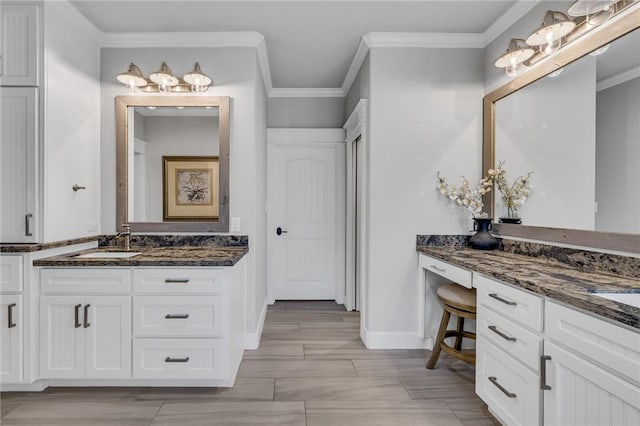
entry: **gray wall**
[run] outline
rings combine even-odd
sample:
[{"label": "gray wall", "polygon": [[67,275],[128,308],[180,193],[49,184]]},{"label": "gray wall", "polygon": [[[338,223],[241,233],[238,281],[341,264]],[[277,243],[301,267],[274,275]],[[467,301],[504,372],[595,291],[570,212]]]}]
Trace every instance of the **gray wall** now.
[{"label": "gray wall", "polygon": [[344,98],[276,98],[268,98],[268,128],[341,128],[344,123]]},{"label": "gray wall", "polygon": [[611,232],[640,233],[640,78],[636,78],[597,93],[596,156],[596,200],[598,204],[598,211],[596,215],[596,229]]},{"label": "gray wall", "polygon": [[345,100],[345,120],[348,119],[360,99],[368,99],[370,90],[370,55],[368,52],[355,78],[350,89],[346,95]]}]

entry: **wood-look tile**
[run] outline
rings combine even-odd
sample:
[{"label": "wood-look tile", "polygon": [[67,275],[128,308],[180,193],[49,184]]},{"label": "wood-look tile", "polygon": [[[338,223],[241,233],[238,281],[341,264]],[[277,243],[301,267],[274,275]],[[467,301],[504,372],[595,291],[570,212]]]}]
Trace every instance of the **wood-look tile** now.
[{"label": "wood-look tile", "polygon": [[140,401],[160,401],[164,403],[173,402],[186,402],[237,401],[269,401],[273,400],[274,390],[274,379],[270,378],[253,378],[249,379],[241,378],[237,378],[233,387],[227,388],[220,387],[204,388],[146,388],[137,395],[135,400]]},{"label": "wood-look tile", "polygon": [[253,426],[281,425],[298,426],[305,426],[305,409],[304,402],[215,402],[211,403],[170,403],[164,405],[152,423],[153,426],[168,425],[172,426],[179,425],[200,426],[221,425],[230,426],[234,425]]},{"label": "wood-look tile", "polygon": [[36,425],[92,425],[96,424],[105,425],[148,425],[161,407],[161,402],[132,402],[120,401],[116,402],[40,401],[23,402],[16,408],[6,415],[3,421],[3,425],[23,424]]},{"label": "wood-look tile", "polygon": [[300,331],[300,327],[299,323],[289,323],[285,322],[277,323],[265,322],[262,332],[265,333],[272,333],[276,332],[285,333],[296,333]]},{"label": "wood-look tile", "polygon": [[312,330],[309,329],[298,332],[300,333],[282,333],[278,332],[270,333],[263,333],[263,338],[267,341],[278,341],[284,343],[296,343],[307,344],[320,342],[337,344],[361,341],[360,338],[356,333],[346,331],[320,330]]},{"label": "wood-look tile", "polygon": [[423,351],[397,350],[374,350],[368,349],[362,344],[331,345],[323,344],[305,344],[304,349],[305,359],[365,359],[406,358],[416,358],[423,359]]},{"label": "wood-look tile", "polygon": [[107,402],[128,401],[133,399],[139,393],[142,388],[138,387],[93,387],[89,388],[83,387],[50,387],[41,392],[15,392],[3,393],[1,397],[3,401],[21,402],[36,401],[69,401],[90,402],[94,401],[101,402]]},{"label": "wood-look tile", "polygon": [[393,378],[389,379],[369,378],[316,378],[312,380],[305,378],[290,378],[276,379],[274,400],[305,401],[321,400],[342,401],[393,400],[409,400],[409,395],[405,390],[400,380]]},{"label": "wood-look tile", "polygon": [[247,360],[252,359],[304,359],[304,350],[302,344],[296,343],[298,344],[264,344],[255,350],[245,350],[243,359]]},{"label": "wood-look tile", "polygon": [[352,322],[338,321],[331,321],[325,322],[318,321],[314,322],[300,322],[299,326],[301,331],[308,330],[306,329],[315,330],[347,331],[356,334],[358,337],[360,329],[359,323]]},{"label": "wood-look tile", "polygon": [[345,318],[346,314],[335,312],[320,312],[322,311],[312,312],[297,311],[295,312],[279,312],[268,312],[266,321],[270,323],[283,322],[294,323],[320,321],[318,322],[337,321],[343,322],[343,318]]},{"label": "wood-look tile", "polygon": [[475,391],[475,383],[473,378],[462,377],[448,373],[437,373],[424,376],[419,376],[401,377],[402,382],[412,399],[416,400],[423,399],[473,399],[477,398]]},{"label": "wood-look tile", "polygon": [[303,311],[307,312],[314,311],[331,311],[347,313],[344,305],[338,304],[333,301],[283,301],[281,302],[276,302],[276,305],[283,305],[286,311]]},{"label": "wood-look tile", "polygon": [[420,358],[398,359],[389,358],[387,359],[357,359],[353,360],[354,365],[358,376],[369,377],[385,377],[389,376],[402,377],[426,377],[430,371],[425,368],[426,361]]},{"label": "wood-look tile", "polygon": [[500,426],[500,424],[490,413],[487,406],[475,393],[473,396],[465,400],[455,399],[446,399],[444,401],[454,414],[464,425],[473,426]]},{"label": "wood-look tile", "polygon": [[356,374],[351,361],[341,360],[331,360],[327,361],[313,360],[245,360],[241,364],[237,377],[267,377],[271,378],[304,377],[355,377]]},{"label": "wood-look tile", "polygon": [[444,403],[440,401],[311,401],[306,403],[307,421],[307,426],[419,426],[450,426],[461,425],[461,423]]},{"label": "wood-look tile", "polygon": [[2,418],[9,413],[19,406],[21,404],[18,402],[8,402],[0,400],[0,418]]}]

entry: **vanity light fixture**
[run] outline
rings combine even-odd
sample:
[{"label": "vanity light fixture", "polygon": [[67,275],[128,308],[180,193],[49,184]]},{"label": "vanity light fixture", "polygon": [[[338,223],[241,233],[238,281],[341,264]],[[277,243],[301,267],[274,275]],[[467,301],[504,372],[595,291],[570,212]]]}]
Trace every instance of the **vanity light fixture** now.
[{"label": "vanity light fixture", "polygon": [[596,26],[601,24],[610,18],[615,13],[615,5],[620,0],[576,0],[567,11],[568,15],[574,17],[579,17],[584,16],[588,25],[591,26]]},{"label": "vanity light fixture", "polygon": [[611,44],[607,44],[595,50],[588,55],[593,56],[598,56],[604,53],[609,49],[610,45]]},{"label": "vanity light fixture", "polygon": [[562,43],[562,38],[572,32],[576,26],[576,23],[563,13],[558,11],[548,10],[545,14],[543,21],[540,27],[526,39],[527,45],[539,48],[540,53],[549,56],[559,49]]},{"label": "vanity light fixture", "polygon": [[508,50],[495,61],[494,65],[499,68],[504,68],[507,75],[511,77],[515,76],[521,72],[524,68],[523,63],[529,59],[534,55],[534,50],[526,44],[525,40],[512,38],[509,43]]},{"label": "vanity light fixture", "polygon": [[186,92],[201,93],[207,91],[212,84],[212,80],[205,74],[201,71],[199,63],[196,62],[193,70],[184,75],[182,80],[174,75],[166,62],[162,62],[160,69],[155,72],[150,74],[148,79],[145,78],[139,67],[132,62],[127,71],[117,75],[117,80],[129,88],[132,92],[138,89],[144,92],[159,92],[163,93],[176,92]]},{"label": "vanity light fixture", "polygon": [[548,74],[547,73],[547,77],[553,78],[559,76],[564,70],[564,68],[559,68],[554,71]]}]

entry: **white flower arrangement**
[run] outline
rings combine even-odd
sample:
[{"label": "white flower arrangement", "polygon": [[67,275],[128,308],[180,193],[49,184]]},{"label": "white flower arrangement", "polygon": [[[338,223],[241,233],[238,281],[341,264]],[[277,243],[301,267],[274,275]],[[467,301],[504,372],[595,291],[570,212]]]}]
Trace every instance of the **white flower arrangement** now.
[{"label": "white flower arrangement", "polygon": [[446,180],[438,171],[438,184],[437,188],[441,194],[448,197],[459,205],[463,206],[471,213],[473,217],[482,218],[488,217],[487,213],[483,212],[484,206],[482,199],[485,194],[491,191],[492,179],[489,177],[483,177],[475,188],[472,190],[469,182],[463,175],[462,179],[463,181],[460,187],[447,184]]},{"label": "white flower arrangement", "polygon": [[494,181],[506,204],[509,219],[518,217],[518,212],[520,208],[525,202],[533,189],[530,183],[530,177],[533,172],[529,172],[526,176],[521,176],[517,178],[511,186],[507,183],[506,174],[504,167],[505,162],[501,161],[498,165],[498,169],[490,169],[488,172],[488,176]]}]

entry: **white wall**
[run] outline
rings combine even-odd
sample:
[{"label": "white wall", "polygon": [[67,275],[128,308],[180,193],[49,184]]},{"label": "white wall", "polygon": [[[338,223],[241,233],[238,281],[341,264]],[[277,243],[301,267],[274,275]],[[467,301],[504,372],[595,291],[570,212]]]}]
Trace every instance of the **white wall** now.
[{"label": "white wall", "polygon": [[[43,187],[44,199],[44,242],[48,242],[99,234],[100,230],[100,90],[100,43],[101,33],[68,2],[44,2],[44,126],[43,130],[44,140]],[[71,189],[74,184],[86,186],[86,190],[75,192]]]},{"label": "white wall", "polygon": [[370,56],[368,52],[348,92],[345,97],[345,113],[344,120],[348,119],[359,101],[362,99],[368,99],[370,90]]},{"label": "white wall", "polygon": [[[546,77],[496,102],[496,164],[505,159],[509,185],[517,177],[532,171],[532,194],[520,211],[524,225],[594,230],[596,109],[595,105],[596,75],[596,57],[587,56],[566,67],[563,73],[553,78]],[[506,216],[506,208],[501,197],[496,193],[496,216]]]},{"label": "white wall", "polygon": [[337,128],[341,127],[344,121],[344,98],[279,98],[268,98],[268,128]]},{"label": "white wall", "polygon": [[[114,77],[125,69],[132,60],[147,74],[157,69],[162,61],[166,61],[176,74],[181,74],[191,69],[196,61],[200,63],[202,70],[213,78],[215,85],[205,93],[209,96],[230,96],[230,216],[240,218],[240,232],[233,233],[248,235],[250,248],[247,258],[247,330],[256,329],[257,316],[256,312],[261,310],[266,298],[263,270],[266,270],[263,245],[266,219],[264,209],[266,170],[266,100],[257,61],[255,48],[103,48],[102,53],[102,91],[101,95],[102,111],[101,135],[103,232],[112,234],[115,230],[115,96],[128,94],[126,89]],[[157,93],[148,96],[162,96]]]},{"label": "white wall", "polygon": [[[217,117],[170,117],[146,116],[144,120],[144,139],[147,143],[145,155],[146,184],[147,196],[146,221],[163,222],[163,171],[162,156],[215,156],[219,155],[218,122]],[[137,115],[135,125],[138,126]]]},{"label": "white wall", "polygon": [[597,115],[596,130],[596,198],[598,209],[596,216],[596,230],[609,232],[640,233],[640,88],[640,77],[597,93],[596,100]]},{"label": "white wall", "polygon": [[369,181],[368,267],[367,302],[365,325],[368,331],[368,342],[406,347],[422,345],[417,336],[418,325],[417,296],[418,271],[415,241],[417,234],[454,234],[467,233],[468,213],[440,195],[436,188],[438,171],[456,181],[462,174],[474,182],[480,179],[481,167],[483,74],[482,69],[483,51],[479,49],[373,48],[370,52],[370,113],[368,177]]}]

